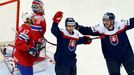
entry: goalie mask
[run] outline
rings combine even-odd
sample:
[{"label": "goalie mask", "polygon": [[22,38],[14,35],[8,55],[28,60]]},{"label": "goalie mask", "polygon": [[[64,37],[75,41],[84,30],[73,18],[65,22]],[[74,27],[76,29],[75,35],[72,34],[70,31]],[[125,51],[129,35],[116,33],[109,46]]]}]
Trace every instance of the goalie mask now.
[{"label": "goalie mask", "polygon": [[32,7],[31,7],[34,13],[37,13],[41,15],[45,15],[44,14],[43,2],[40,0],[34,0],[32,3]]}]

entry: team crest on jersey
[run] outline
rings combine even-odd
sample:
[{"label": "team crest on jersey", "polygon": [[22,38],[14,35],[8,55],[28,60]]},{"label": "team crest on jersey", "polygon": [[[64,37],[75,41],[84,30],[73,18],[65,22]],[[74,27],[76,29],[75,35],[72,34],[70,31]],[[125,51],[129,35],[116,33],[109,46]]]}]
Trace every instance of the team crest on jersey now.
[{"label": "team crest on jersey", "polygon": [[76,44],[76,40],[70,40],[69,45],[68,47],[70,51],[74,51],[75,49]]},{"label": "team crest on jersey", "polygon": [[109,36],[110,40],[110,43],[115,46],[119,43],[118,36],[116,35],[111,35],[113,36]]}]

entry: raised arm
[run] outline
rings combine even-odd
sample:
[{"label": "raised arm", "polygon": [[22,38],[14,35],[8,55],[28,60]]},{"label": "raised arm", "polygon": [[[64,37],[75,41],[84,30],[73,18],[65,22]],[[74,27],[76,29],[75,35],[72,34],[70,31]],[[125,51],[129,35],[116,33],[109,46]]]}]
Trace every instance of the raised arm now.
[{"label": "raised arm", "polygon": [[58,25],[61,20],[63,16],[63,12],[59,11],[58,11],[53,18],[53,22],[51,30],[52,34],[56,37],[57,37],[61,36],[61,32],[58,26]]}]

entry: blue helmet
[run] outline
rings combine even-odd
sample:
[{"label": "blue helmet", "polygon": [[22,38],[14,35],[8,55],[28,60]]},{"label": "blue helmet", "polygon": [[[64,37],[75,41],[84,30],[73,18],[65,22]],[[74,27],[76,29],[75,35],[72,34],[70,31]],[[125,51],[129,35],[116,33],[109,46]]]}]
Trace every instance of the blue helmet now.
[{"label": "blue helmet", "polygon": [[67,17],[69,18],[66,18],[65,22],[65,26],[70,25],[74,25],[75,27],[75,23],[76,24],[74,19],[71,17]]},{"label": "blue helmet", "polygon": [[103,19],[106,18],[106,19],[115,20],[115,15],[113,13],[109,12],[108,12],[103,15]]}]

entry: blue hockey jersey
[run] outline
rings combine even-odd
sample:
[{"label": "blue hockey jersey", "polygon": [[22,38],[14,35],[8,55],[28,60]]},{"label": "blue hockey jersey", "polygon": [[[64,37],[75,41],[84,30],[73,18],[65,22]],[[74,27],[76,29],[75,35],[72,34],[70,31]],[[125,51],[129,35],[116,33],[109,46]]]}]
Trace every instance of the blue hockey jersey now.
[{"label": "blue hockey jersey", "polygon": [[128,37],[126,33],[127,30],[134,28],[134,20],[133,18],[127,21],[123,20],[115,22],[114,25],[114,30],[110,31],[106,28],[105,27],[103,24],[99,24],[92,27],[85,27],[81,26],[78,31],[84,35],[102,36],[104,36],[104,38],[101,38],[101,43],[103,55],[104,55],[105,59],[112,60],[127,61],[130,57],[134,55],[133,52],[132,48],[129,41]]},{"label": "blue hockey jersey", "polygon": [[77,60],[76,59],[76,55],[75,50],[76,52],[76,47],[78,44],[82,44],[86,42],[86,39],[81,37],[80,38],[77,30],[74,30],[74,34],[73,35],[69,34],[67,30],[65,29],[61,29],[58,27],[58,23],[53,23],[51,30],[52,34],[57,38],[57,47],[55,55],[54,53],[54,58],[55,60],[57,65],[67,65],[68,66],[75,65]]}]

